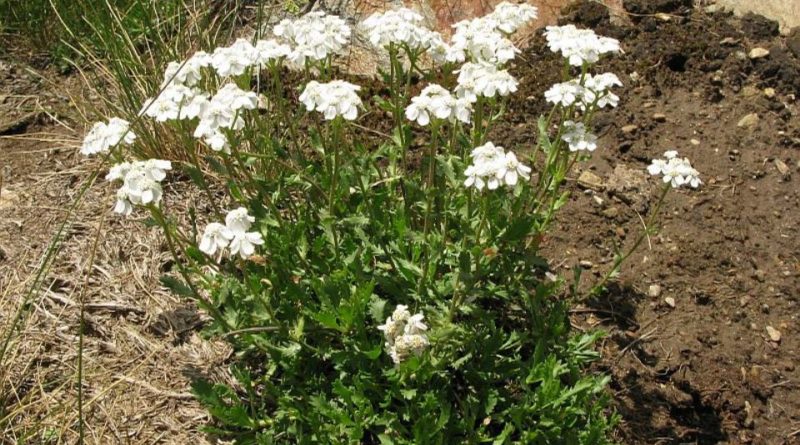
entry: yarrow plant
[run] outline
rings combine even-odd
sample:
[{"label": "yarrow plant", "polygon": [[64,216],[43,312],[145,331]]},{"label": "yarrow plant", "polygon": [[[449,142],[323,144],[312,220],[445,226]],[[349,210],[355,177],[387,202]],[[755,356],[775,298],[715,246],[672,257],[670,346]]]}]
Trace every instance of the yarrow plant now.
[{"label": "yarrow plant", "polygon": [[[354,37],[348,22],[320,11],[280,22],[267,40],[242,40],[168,64],[160,93],[146,100],[134,124],[116,118],[91,128],[80,151],[108,156],[115,162],[106,179],[120,184],[115,211],[124,215],[149,212],[148,222],[161,227],[181,277],[166,275],[161,281],[179,294],[192,298],[212,317],[207,332],[230,341],[238,353],[232,368],[236,387],[197,381],[193,391],[212,413],[214,434],[237,443],[382,443],[386,444],[517,443],[606,444],[616,417],[608,414],[603,377],[586,374],[587,364],[598,356],[591,347],[600,334],[570,332],[567,306],[581,288],[575,282],[570,293],[539,252],[539,245],[568,196],[563,186],[570,171],[603,146],[591,129],[596,110],[616,107],[620,99],[612,90],[623,86],[613,73],[593,74],[593,64],[603,56],[621,51],[617,41],[571,26],[547,28],[549,48],[563,57],[565,78],[542,94],[553,108],[536,122],[537,136],[505,148],[491,138],[519,84],[512,64],[519,51],[509,36],[537,16],[534,7],[503,2],[489,15],[456,24],[450,41],[425,27],[420,13],[404,8],[374,14],[354,28],[389,59],[380,81],[364,83],[335,69],[334,59]],[[629,250],[616,256],[608,274],[591,291],[598,294],[647,235],[654,233],[659,208],[672,187],[702,185],[689,161],[669,151],[647,169],[663,179],[662,192],[643,233]],[[144,139],[154,126],[186,146],[184,160],[135,159],[130,148],[138,142],[132,126]],[[171,213],[172,190],[162,184],[188,177],[204,195],[186,223]]]}]

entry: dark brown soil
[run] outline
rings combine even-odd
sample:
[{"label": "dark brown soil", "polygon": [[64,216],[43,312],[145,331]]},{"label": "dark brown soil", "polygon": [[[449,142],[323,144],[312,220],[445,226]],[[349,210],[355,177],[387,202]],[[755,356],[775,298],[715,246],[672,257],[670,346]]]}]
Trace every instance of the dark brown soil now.
[{"label": "dark brown soil", "polygon": [[[625,83],[619,108],[597,115],[595,129],[601,137],[600,149],[585,167],[601,181],[592,188],[581,187],[571,178],[572,195],[545,247],[554,268],[567,277],[578,264],[584,268],[583,289],[591,285],[609,268],[615,247],[627,248],[642,230],[641,219],[650,213],[659,184],[643,172],[651,159],[672,148],[691,159],[706,184],[699,190],[672,192],[662,210],[663,229],[625,264],[620,280],[604,296],[575,305],[573,322],[577,329],[604,329],[608,334],[601,346],[603,358],[596,370],[612,376],[610,388],[622,421],[616,437],[623,444],[800,444],[800,375],[796,363],[800,346],[797,318],[800,289],[800,244],[797,240],[800,217],[800,126],[796,96],[800,91],[800,30],[785,38],[776,35],[774,23],[755,15],[739,19],[723,14],[708,15],[687,0],[625,0],[629,17],[610,19],[606,9],[593,2],[580,3],[566,11],[564,19],[620,39],[626,54],[603,62],[599,70],[616,72]],[[14,127],[0,128],[0,160],[5,182],[0,202],[0,265],[11,282],[12,270],[27,271],[34,264],[53,231],[57,215],[43,214],[39,206],[59,207],[70,201],[56,192],[71,194],[78,187],[70,178],[84,174],[74,153],[83,129],[62,129],[35,106],[19,106],[8,101],[40,96],[36,78],[25,80],[31,87],[17,88],[12,83],[29,76],[24,69],[4,67],[1,72],[6,115]],[[87,380],[97,394],[121,384],[119,394],[101,398],[98,425],[124,423],[145,411],[144,432],[132,433],[132,443],[151,443],[167,423],[178,444],[203,440],[192,432],[204,418],[186,392],[186,379],[179,378],[179,348],[165,347],[142,369],[129,367],[130,349],[119,332],[135,332],[137,341],[158,346],[146,322],[179,305],[158,289],[155,276],[143,276],[148,282],[126,293],[125,307],[143,304],[144,319],[103,318],[98,321],[123,354],[102,354],[96,369],[111,369],[129,380]],[[511,149],[535,142],[537,117],[548,109],[542,94],[557,79],[561,63],[548,51],[540,34],[535,34],[514,72],[522,82],[506,116],[511,121],[495,129],[494,141]],[[67,139],[65,151],[54,150],[52,141],[14,138],[45,131]],[[45,335],[76,324],[74,314],[38,327]],[[64,170],[76,169],[75,174],[62,174],[41,194],[35,173],[51,177]],[[98,214],[108,207],[100,190],[89,209]],[[770,50],[769,56],[752,61],[747,54],[756,46]],[[751,127],[738,127],[739,120],[754,112],[760,119]],[[766,326],[780,331],[780,341],[771,340]],[[89,246],[85,241],[73,248],[78,258]],[[42,400],[71,400],[71,394],[51,396]],[[108,259],[108,271],[120,268],[118,260]],[[19,201],[36,199],[38,205],[20,206]],[[98,437],[118,437],[100,428]],[[168,409],[153,401],[169,398]],[[75,352],[53,350],[71,358]],[[98,303],[110,298],[98,292]],[[18,235],[25,226],[29,237]],[[208,357],[192,351],[191,357]]]},{"label": "dark brown soil", "polygon": [[[795,363],[800,349],[797,320],[800,285],[800,245],[797,241],[800,217],[800,191],[796,183],[800,168],[800,133],[795,96],[800,93],[800,61],[771,21],[750,15],[741,20],[725,14],[710,15],[692,8],[690,1],[625,1],[631,16],[615,24],[595,3],[587,2],[568,11],[567,18],[622,40],[625,54],[602,63],[598,70],[616,72],[625,84],[619,108],[599,115],[595,122],[602,144],[587,168],[602,181],[594,190],[574,185],[570,203],[562,210],[557,231],[547,243],[548,257],[569,276],[568,270],[583,263],[585,288],[609,268],[616,244],[626,249],[642,230],[642,219],[650,212],[660,183],[643,172],[651,159],[672,148],[691,159],[706,183],[701,189],[672,192],[662,210],[663,229],[625,264],[620,280],[606,295],[576,306],[573,323],[581,329],[600,328],[608,331],[598,369],[611,375],[616,408],[623,418],[617,439],[626,444],[719,443],[800,444],[800,374]],[[535,116],[547,109],[542,93],[558,76],[558,61],[549,53],[541,36],[535,36],[516,71],[522,88],[508,115],[514,122],[498,129],[494,139],[510,147],[530,144],[535,133]],[[767,48],[770,55],[753,61],[747,55],[753,47]],[[760,119],[751,127],[739,127],[739,120],[754,112]],[[781,332],[780,341],[770,340],[767,325]]]}]

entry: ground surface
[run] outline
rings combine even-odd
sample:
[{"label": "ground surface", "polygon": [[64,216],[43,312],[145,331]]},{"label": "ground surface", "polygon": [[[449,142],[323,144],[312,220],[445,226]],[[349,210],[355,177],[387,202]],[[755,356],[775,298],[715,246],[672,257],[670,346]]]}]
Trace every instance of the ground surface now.
[{"label": "ground surface", "polygon": [[[610,21],[604,7],[589,2],[566,13],[568,19],[621,39],[626,53],[600,67],[617,73],[625,84],[619,109],[597,116],[601,145],[587,169],[571,178],[572,196],[545,248],[553,266],[568,277],[572,267],[583,264],[585,286],[608,268],[615,244],[630,245],[653,205],[659,184],[642,173],[651,159],[672,148],[690,158],[705,180],[703,189],[670,194],[663,209],[664,229],[624,266],[620,283],[602,298],[577,304],[573,322],[578,329],[602,328],[610,333],[601,346],[603,360],[596,369],[612,376],[610,388],[623,421],[617,435],[622,444],[721,443],[800,444],[800,371],[795,367],[800,345],[797,315],[800,286],[800,245],[797,241],[800,218],[800,127],[796,97],[800,92],[800,37],[780,37],[774,24],[752,16],[741,20],[724,14],[710,15],[681,0],[624,1],[629,15]],[[21,339],[12,345],[16,363],[0,384],[13,386],[29,406],[17,416],[15,435],[39,422],[55,431],[71,425],[57,443],[73,439],[78,313],[75,303],[82,298],[88,305],[84,387],[88,402],[89,443],[202,443],[205,414],[187,394],[189,377],[201,373],[223,378],[228,351],[221,345],[202,341],[196,332],[203,321],[189,307],[159,287],[157,277],[172,264],[157,233],[132,220],[122,221],[109,215],[111,189],[102,180],[89,191],[42,292],[32,300]],[[25,70],[24,64],[1,63],[0,163],[4,177],[0,193],[0,319],[4,325],[23,300],[25,285],[64,214],[94,167],[75,153],[83,131],[61,91],[64,78],[52,84]],[[557,60],[546,51],[542,37],[533,36],[515,71],[522,85],[508,115],[512,121],[496,129],[494,141],[510,148],[532,143],[536,118],[546,107],[541,94],[557,77]],[[103,234],[87,281],[93,241],[99,226]],[[748,55],[755,46],[770,50],[767,57],[751,60]],[[186,194],[188,190],[170,189],[166,194]]]}]

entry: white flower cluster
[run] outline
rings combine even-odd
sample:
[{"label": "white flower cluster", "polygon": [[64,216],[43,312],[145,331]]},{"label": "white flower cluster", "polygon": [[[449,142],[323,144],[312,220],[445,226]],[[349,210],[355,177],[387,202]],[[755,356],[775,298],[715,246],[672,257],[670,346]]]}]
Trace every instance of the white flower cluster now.
[{"label": "white flower cluster", "polygon": [[661,175],[664,183],[668,183],[674,188],[686,185],[696,189],[702,182],[699,177],[699,172],[693,168],[688,158],[679,158],[677,151],[671,151],[664,152],[664,159],[654,159],[647,169],[650,174],[656,176]]},{"label": "white flower cluster", "polygon": [[351,30],[345,21],[338,16],[328,15],[321,11],[314,11],[296,19],[285,19],[273,28],[273,33],[286,41],[293,47],[288,56],[289,60],[299,65],[304,65],[307,60],[315,61],[324,60],[330,55],[341,53],[349,41]]},{"label": "white flower cluster", "polygon": [[441,40],[441,35],[422,26],[423,18],[419,13],[404,7],[380,13],[374,13],[364,20],[360,25],[372,45],[376,47],[385,48],[392,44],[399,45],[405,45],[414,50],[430,48],[431,44]]},{"label": "white flower cluster", "polygon": [[515,187],[521,177],[529,180],[531,168],[519,162],[515,154],[510,151],[506,152],[503,147],[497,146],[489,142],[481,146],[474,148],[471,153],[473,162],[465,171],[467,178],[464,182],[465,187],[474,187],[479,190],[486,188],[493,191],[504,184],[510,187]]},{"label": "white flower cluster", "polygon": [[564,122],[564,131],[562,135],[562,140],[567,142],[570,151],[594,151],[597,147],[597,137],[593,134],[587,131],[586,126],[582,123],[568,120]]},{"label": "white flower cluster", "polygon": [[358,108],[362,103],[357,93],[360,89],[359,86],[340,80],[336,80],[326,83],[320,83],[316,81],[312,81],[307,84],[299,99],[304,105],[308,111],[317,111],[323,113],[325,120],[332,120],[337,116],[341,116],[345,119],[350,120],[356,119],[358,112]]},{"label": "white flower cluster", "polygon": [[466,99],[470,102],[476,102],[479,96],[489,98],[497,95],[501,96],[505,96],[517,91],[518,85],[518,81],[506,70],[502,70],[493,65],[486,63],[470,63],[463,64],[460,70],[455,91],[457,97]]},{"label": "white flower cluster", "polygon": [[229,152],[229,144],[223,130],[241,130],[244,126],[244,121],[239,110],[254,110],[258,104],[258,98],[255,92],[242,90],[232,83],[228,83],[217,92],[202,108],[199,114],[200,120],[194,132],[194,137],[203,139],[215,151]]},{"label": "white flower cluster", "polygon": [[161,199],[162,193],[161,181],[166,177],[166,172],[172,168],[170,161],[154,159],[144,161],[124,162],[112,167],[105,178],[110,181],[121,180],[123,184],[117,193],[117,199],[114,211],[126,216],[132,213],[133,205],[158,205]]},{"label": "white flower cluster", "polygon": [[518,4],[514,4],[504,1],[497,5],[492,13],[487,16],[488,20],[494,22],[496,29],[504,33],[509,34],[513,33],[528,22],[537,18],[538,14],[537,8],[526,3]]},{"label": "white flower cluster", "polygon": [[467,61],[488,63],[496,65],[501,65],[513,59],[520,50],[505,36],[514,32],[528,22],[537,17],[537,8],[526,4],[513,4],[504,1],[496,6],[494,11],[487,16],[459,22],[454,25],[455,30],[446,53],[446,60],[450,62],[463,62]]},{"label": "white flower cluster", "polygon": [[414,121],[423,126],[429,125],[432,117],[436,119],[453,121],[456,120],[466,123],[470,122],[472,110],[472,103],[468,100],[464,98],[455,98],[449,91],[437,84],[431,84],[424,88],[418,96],[412,98],[411,102],[405,111],[405,115],[409,120]]},{"label": "white flower cluster", "polygon": [[118,118],[111,118],[108,123],[102,122],[95,123],[87,135],[86,135],[80,150],[83,155],[89,155],[106,152],[111,148],[119,144],[130,145],[135,141],[136,137],[135,133],[130,129],[130,125],[128,121]]},{"label": "white flower cluster", "polygon": [[600,108],[609,107],[617,107],[620,98],[609,90],[615,86],[622,86],[621,82],[615,74],[611,73],[604,73],[597,75],[586,74],[581,85],[579,77],[565,82],[555,84],[545,92],[545,97],[548,102],[566,107],[576,104],[580,109],[585,110],[589,107],[596,106]]},{"label": "white flower cluster", "polygon": [[241,207],[229,212],[225,218],[225,225],[215,222],[208,224],[205,229],[198,246],[201,251],[211,256],[217,252],[228,248],[230,258],[239,255],[242,259],[246,259],[254,253],[256,245],[261,245],[265,242],[259,232],[248,232],[256,218],[249,215],[246,208]]},{"label": "white flower cluster", "polygon": [[392,314],[383,325],[378,326],[378,329],[383,332],[386,341],[384,346],[388,349],[393,362],[397,365],[412,355],[419,356],[430,345],[425,332],[428,328],[423,322],[424,317],[422,313],[412,315],[408,310],[407,306],[403,305],[398,305]]},{"label": "white flower cluster", "polygon": [[549,26],[546,28],[545,35],[549,48],[554,52],[560,52],[568,61],[570,65],[577,66],[581,66],[585,63],[590,64],[596,63],[602,54],[620,52],[620,43],[615,39],[607,37],[599,36],[589,29],[579,29],[572,25],[566,25],[564,26]]}]

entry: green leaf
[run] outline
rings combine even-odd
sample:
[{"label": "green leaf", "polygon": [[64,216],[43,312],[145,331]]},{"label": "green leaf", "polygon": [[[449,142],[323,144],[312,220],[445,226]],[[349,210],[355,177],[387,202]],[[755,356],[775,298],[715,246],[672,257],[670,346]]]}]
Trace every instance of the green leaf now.
[{"label": "green leaf", "polygon": [[184,282],[174,277],[168,275],[164,275],[160,277],[160,281],[162,285],[177,295],[189,298],[194,298],[196,295],[188,285]]}]

